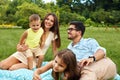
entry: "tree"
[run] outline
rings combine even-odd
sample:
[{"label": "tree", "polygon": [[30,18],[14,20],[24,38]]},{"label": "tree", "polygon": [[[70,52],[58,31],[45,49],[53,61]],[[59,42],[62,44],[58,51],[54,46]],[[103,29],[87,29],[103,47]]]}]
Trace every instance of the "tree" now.
[{"label": "tree", "polygon": [[0,3],[0,24],[7,23],[6,11],[10,2],[11,1],[5,0],[1,0]]},{"label": "tree", "polygon": [[[17,23],[19,26],[23,26],[23,29],[24,28],[28,28],[29,27],[28,24],[28,17],[32,14],[39,14],[41,17],[42,18],[46,15],[47,11],[43,9],[38,7],[36,4],[32,3],[24,2],[23,4],[17,7],[18,9],[18,10],[15,15],[16,15],[18,19]],[[22,23],[20,23],[21,21]],[[23,23],[23,25],[21,24]]]}]

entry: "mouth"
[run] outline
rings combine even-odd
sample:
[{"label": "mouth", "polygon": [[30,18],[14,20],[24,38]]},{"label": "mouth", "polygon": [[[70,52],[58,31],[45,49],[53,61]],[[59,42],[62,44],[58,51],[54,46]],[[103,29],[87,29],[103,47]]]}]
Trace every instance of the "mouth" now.
[{"label": "mouth", "polygon": [[56,72],[57,72],[59,71],[55,68],[52,69]]},{"label": "mouth", "polygon": [[35,32],[39,30],[37,29],[32,30]]},{"label": "mouth", "polygon": [[39,29],[35,29],[33,30],[37,30]]},{"label": "mouth", "polygon": [[46,22],[45,24],[46,26],[50,26],[50,24]]}]

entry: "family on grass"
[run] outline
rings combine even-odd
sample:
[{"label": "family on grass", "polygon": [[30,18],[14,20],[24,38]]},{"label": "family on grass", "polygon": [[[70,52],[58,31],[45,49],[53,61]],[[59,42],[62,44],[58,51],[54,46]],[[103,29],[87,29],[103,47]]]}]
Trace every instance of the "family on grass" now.
[{"label": "family on grass", "polygon": [[[41,20],[38,14],[32,14],[29,18],[29,26],[30,28],[28,29],[23,33],[17,46],[17,51],[14,53],[9,57],[5,59],[0,62],[0,69],[7,70],[14,70],[22,68],[26,68],[31,70],[35,68],[38,68],[34,71],[33,80],[42,80],[40,77],[40,75],[50,69],[52,69],[52,73],[51,73],[54,79],[55,80],[105,80],[110,79],[115,77],[117,73],[116,65],[115,64],[111,59],[106,56],[106,49],[100,46],[98,42],[95,39],[91,38],[86,38],[88,39],[83,38],[83,37],[85,31],[85,27],[83,23],[79,21],[71,21],[67,30],[68,35],[68,39],[72,40],[71,41],[67,48],[60,51],[56,50],[61,46],[61,43],[59,29],[59,23],[57,18],[55,14],[54,13],[50,13],[45,16],[41,23]],[[49,63],[44,66],[41,66],[42,63],[44,59],[44,56],[50,45],[52,45],[52,49],[54,57],[54,59],[48,62]]]}]

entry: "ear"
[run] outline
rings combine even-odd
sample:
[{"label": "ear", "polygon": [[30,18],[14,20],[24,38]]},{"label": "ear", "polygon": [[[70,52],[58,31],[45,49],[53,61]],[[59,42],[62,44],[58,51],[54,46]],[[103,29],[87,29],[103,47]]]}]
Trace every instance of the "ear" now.
[{"label": "ear", "polygon": [[81,31],[77,31],[77,33],[80,37],[81,35]]}]

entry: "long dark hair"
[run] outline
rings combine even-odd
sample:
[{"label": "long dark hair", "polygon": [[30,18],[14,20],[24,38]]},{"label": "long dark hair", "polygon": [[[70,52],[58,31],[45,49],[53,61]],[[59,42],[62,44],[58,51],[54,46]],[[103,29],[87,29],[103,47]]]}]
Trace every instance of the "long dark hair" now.
[{"label": "long dark hair", "polygon": [[[67,66],[67,67],[64,72],[64,73],[68,73],[68,79],[66,80],[79,80],[80,76],[80,71],[77,65],[77,62],[75,54],[70,50],[69,49],[65,49],[63,50],[58,52],[55,57],[58,56],[62,61],[63,59],[63,61]],[[59,77],[59,72],[56,72],[52,71],[52,74],[55,80],[58,80],[60,76]]]},{"label": "long dark hair", "polygon": [[54,23],[52,27],[51,26],[50,31],[51,31],[55,34],[53,35],[57,35],[58,38],[54,41],[56,41],[56,44],[58,49],[61,45],[60,35],[59,30],[59,24],[57,16],[53,13],[48,13],[43,20],[41,24],[41,26],[45,31],[45,24],[44,23],[48,16],[51,15],[54,17]]}]

